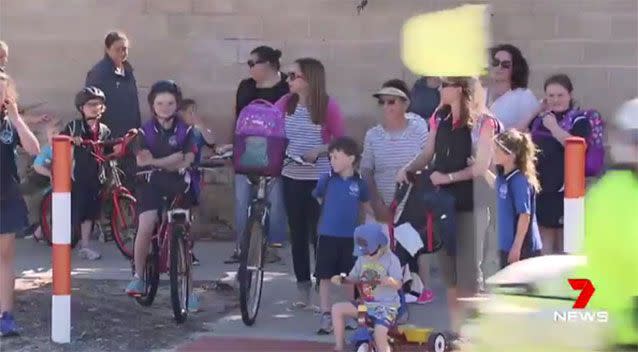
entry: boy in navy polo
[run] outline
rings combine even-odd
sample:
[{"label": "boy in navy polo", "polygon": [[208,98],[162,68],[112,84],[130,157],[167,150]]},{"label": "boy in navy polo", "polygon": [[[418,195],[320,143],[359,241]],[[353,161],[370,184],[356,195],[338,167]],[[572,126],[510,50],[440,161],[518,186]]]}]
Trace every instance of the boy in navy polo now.
[{"label": "boy in navy polo", "polygon": [[[319,237],[316,254],[316,276],[320,281],[320,302],[322,314],[318,334],[328,334],[332,332],[330,293],[330,280],[332,276],[350,272],[355,262],[353,255],[354,242],[353,238],[354,230],[359,223],[359,214],[362,204],[366,211],[371,213],[368,190],[366,183],[355,170],[361,156],[359,145],[351,137],[342,137],[333,141],[329,146],[328,150],[332,169],[330,173],[323,175],[319,180],[313,194],[322,205],[321,217],[318,226]],[[354,296],[354,289],[351,285],[347,288],[349,296]]]}]

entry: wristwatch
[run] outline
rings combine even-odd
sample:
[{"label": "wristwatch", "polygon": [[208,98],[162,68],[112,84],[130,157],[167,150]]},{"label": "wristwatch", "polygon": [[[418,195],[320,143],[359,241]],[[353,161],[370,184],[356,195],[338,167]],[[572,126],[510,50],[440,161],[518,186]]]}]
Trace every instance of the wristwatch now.
[{"label": "wristwatch", "polygon": [[452,181],[453,183],[454,179],[453,173],[448,173],[450,174],[447,174],[450,180],[451,181]]}]

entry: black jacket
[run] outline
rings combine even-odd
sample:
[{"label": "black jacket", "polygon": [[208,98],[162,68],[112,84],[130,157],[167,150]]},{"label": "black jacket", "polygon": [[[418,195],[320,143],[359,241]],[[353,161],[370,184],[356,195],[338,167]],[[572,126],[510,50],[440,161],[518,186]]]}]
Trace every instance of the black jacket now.
[{"label": "black jacket", "polygon": [[127,62],[124,63],[125,71],[125,75],[122,76],[115,73],[115,66],[113,62],[107,55],[100,61],[87,73],[86,80],[86,86],[95,86],[103,90],[106,96],[106,110],[103,116],[103,122],[111,129],[113,138],[122,137],[130,128],[139,128],[141,124],[141,118],[136,81],[133,72],[132,66]]}]

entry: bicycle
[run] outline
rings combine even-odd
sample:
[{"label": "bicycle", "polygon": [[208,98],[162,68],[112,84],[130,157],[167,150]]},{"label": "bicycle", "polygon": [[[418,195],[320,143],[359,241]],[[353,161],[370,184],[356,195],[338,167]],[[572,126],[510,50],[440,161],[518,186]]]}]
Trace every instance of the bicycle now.
[{"label": "bicycle", "polygon": [[[251,200],[248,207],[248,218],[239,250],[240,260],[238,274],[240,301],[240,310],[244,324],[251,327],[255,322],[258,314],[263,287],[265,254],[268,246],[270,215],[270,205],[267,192],[268,188],[274,177],[254,175],[247,175],[251,188]],[[300,158],[286,154],[285,160],[287,164],[292,162],[303,165],[315,165]]]},{"label": "bicycle", "polygon": [[[124,173],[117,167],[117,160],[126,155],[127,147],[137,135],[137,130],[132,129],[125,136],[111,140],[101,141],[83,140],[79,145],[83,147],[89,147],[94,158],[102,165],[106,165],[106,171],[110,174],[108,186],[100,191],[100,202],[110,206],[106,212],[106,217],[110,226],[111,236],[120,251],[126,258],[131,259],[133,254],[133,247],[137,222],[136,199],[128,189],[124,187],[120,176]],[[51,222],[52,214],[51,210],[52,198],[52,191],[50,187],[46,190],[40,205],[40,221],[43,238],[50,247],[52,243]],[[71,245],[74,249],[78,242],[80,237],[80,230],[75,226],[72,233]],[[112,153],[106,155],[104,149],[116,146],[120,147]],[[101,221],[97,220],[94,224],[104,234]]]},{"label": "bicycle", "polygon": [[[135,297],[137,302],[143,306],[150,306],[155,299],[161,274],[168,273],[170,281],[171,303],[176,322],[181,325],[188,317],[188,306],[192,291],[192,248],[193,244],[190,233],[191,219],[190,209],[184,208],[183,203],[184,194],[188,192],[190,185],[190,178],[185,170],[184,171],[187,187],[185,191],[176,195],[170,202],[165,197],[163,206],[158,212],[161,220],[155,228],[151,243],[151,248],[146,260],[145,270],[142,279],[144,283],[144,294]],[[217,162],[213,163],[202,163],[194,168],[203,171],[209,171],[214,168],[224,167],[224,163]],[[137,173],[138,176],[145,176],[148,181],[153,173],[161,169],[152,168]],[[230,159],[225,157],[213,160]]]}]

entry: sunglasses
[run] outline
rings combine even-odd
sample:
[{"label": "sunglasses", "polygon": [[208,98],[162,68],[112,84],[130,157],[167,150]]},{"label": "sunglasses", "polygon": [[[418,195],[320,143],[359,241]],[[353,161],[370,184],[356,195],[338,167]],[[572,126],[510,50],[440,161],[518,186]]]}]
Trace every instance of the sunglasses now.
[{"label": "sunglasses", "polygon": [[504,60],[502,61],[498,59],[494,58],[492,61],[492,67],[499,67],[499,66],[504,69],[510,69],[512,66],[512,62],[508,60]]},{"label": "sunglasses", "polygon": [[395,99],[378,99],[378,105],[381,106],[386,106],[384,105],[393,106],[396,102],[397,100]]},{"label": "sunglasses", "polygon": [[301,74],[298,74],[294,72],[290,72],[286,75],[288,75],[288,79],[291,81],[295,81],[296,79],[301,78],[303,79],[305,77]]},{"label": "sunglasses", "polygon": [[247,65],[251,68],[253,68],[255,65],[265,63],[268,61],[264,60],[256,60],[256,61],[251,59],[247,61]]}]

